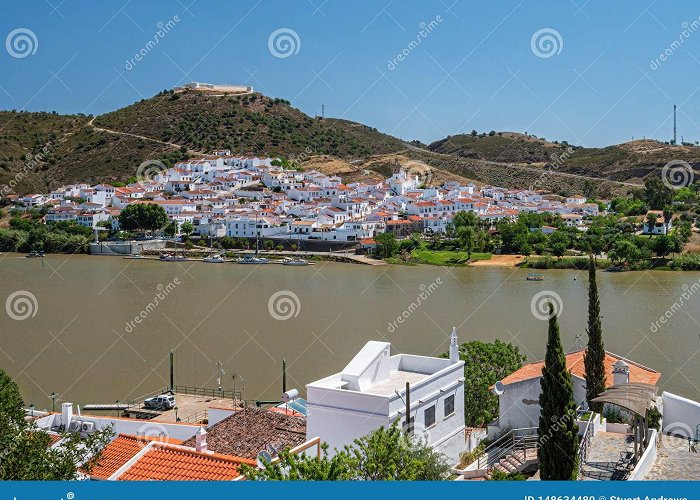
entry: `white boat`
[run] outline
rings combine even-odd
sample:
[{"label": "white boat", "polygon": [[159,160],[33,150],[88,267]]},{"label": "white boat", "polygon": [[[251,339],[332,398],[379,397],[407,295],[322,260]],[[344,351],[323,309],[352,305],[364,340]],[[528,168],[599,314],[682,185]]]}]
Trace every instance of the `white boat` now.
[{"label": "white boat", "polygon": [[203,262],[212,263],[224,263],[226,262],[224,258],[220,255],[218,254],[212,256],[206,257],[202,259]]},{"label": "white boat", "polygon": [[134,255],[125,256],[124,259],[145,259],[146,257],[140,254],[132,254]]},{"label": "white boat", "polygon": [[267,264],[270,262],[267,258],[246,256],[236,261],[239,264]]},{"label": "white boat", "polygon": [[285,258],[287,259],[283,259],[282,263],[283,265],[294,266],[307,266],[310,264],[307,260],[299,258]]}]

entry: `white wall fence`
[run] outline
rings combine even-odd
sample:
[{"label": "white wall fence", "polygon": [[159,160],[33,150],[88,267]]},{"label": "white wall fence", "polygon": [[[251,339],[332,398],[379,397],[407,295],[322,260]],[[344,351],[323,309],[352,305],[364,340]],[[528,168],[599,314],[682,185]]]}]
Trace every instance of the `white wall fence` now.
[{"label": "white wall fence", "polygon": [[662,396],[663,408],[662,412],[663,416],[662,425],[663,433],[685,438],[700,439],[700,402],[695,401],[667,392],[663,392]]}]

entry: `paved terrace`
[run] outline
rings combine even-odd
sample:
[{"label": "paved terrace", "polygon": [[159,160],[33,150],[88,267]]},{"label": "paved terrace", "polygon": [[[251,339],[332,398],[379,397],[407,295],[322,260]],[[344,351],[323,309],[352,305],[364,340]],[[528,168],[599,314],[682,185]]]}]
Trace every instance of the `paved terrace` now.
[{"label": "paved terrace", "polygon": [[633,439],[632,435],[604,432],[600,432],[593,437],[588,453],[586,461],[583,466],[580,479],[585,480],[624,480],[632,469],[627,469],[621,458],[621,452],[628,451],[633,448]]},{"label": "paved terrace", "polygon": [[[666,435],[662,435],[657,454],[657,458],[653,466],[645,480],[698,480],[700,477],[700,452],[688,452],[688,440]],[[695,443],[696,449],[700,448],[700,444]]]},{"label": "paved terrace", "polygon": [[[176,393],[177,417],[181,422],[200,423],[207,418],[207,409],[211,406],[219,408],[240,408],[238,404],[234,405],[234,400],[230,397],[226,398],[210,396]],[[153,412],[158,414],[153,420],[169,422],[176,422],[176,411],[173,409],[161,412]],[[124,411],[124,416],[128,416],[130,410]]]}]

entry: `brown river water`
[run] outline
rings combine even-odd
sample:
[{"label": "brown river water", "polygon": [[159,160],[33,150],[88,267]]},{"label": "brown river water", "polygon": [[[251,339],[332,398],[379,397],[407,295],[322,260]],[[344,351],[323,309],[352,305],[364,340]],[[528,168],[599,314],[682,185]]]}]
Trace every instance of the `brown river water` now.
[{"label": "brown river water", "polygon": [[[245,399],[279,399],[281,392],[281,363],[286,358],[288,388],[299,388],[303,395],[305,384],[342,369],[367,340],[391,341],[394,351],[433,355],[447,351],[451,328],[456,325],[461,341],[499,339],[517,344],[530,362],[543,358],[548,325],[532,311],[533,297],[544,297],[551,290],[562,299],[560,322],[563,344],[571,351],[586,342],[587,274],[569,270],[544,271],[544,282],[526,281],[526,270],[509,269],[376,266],[320,262],[308,267],[164,262],[122,259],[117,257],[48,255],[45,259],[28,259],[15,253],[0,258],[0,366],[17,380],[27,404],[33,403],[37,409],[51,408],[50,393],[60,394],[57,402],[109,403],[137,398],[167,386],[169,349],[175,349],[175,382],[179,385],[217,387],[217,361],[225,372],[220,381],[228,389],[243,389]],[[656,272],[598,273],[606,349],[662,372],[661,388],[698,400],[700,395],[700,273]]]}]

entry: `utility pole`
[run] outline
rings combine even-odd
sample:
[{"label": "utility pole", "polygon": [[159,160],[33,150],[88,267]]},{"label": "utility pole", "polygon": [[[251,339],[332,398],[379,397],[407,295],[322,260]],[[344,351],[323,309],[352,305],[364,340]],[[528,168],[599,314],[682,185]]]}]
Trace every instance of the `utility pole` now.
[{"label": "utility pole", "polygon": [[170,391],[174,393],[174,354],[172,349],[171,348],[169,357],[170,365]]},{"label": "utility pole", "polygon": [[283,394],[287,392],[286,375],[286,361],[283,357],[282,366],[282,392]]},{"label": "utility pole", "polygon": [[410,412],[410,387],[409,382],[406,382],[405,388],[406,392],[405,403],[406,407],[405,409],[406,413],[405,426],[405,432],[409,435],[413,435],[413,425]]},{"label": "utility pole", "polygon": [[673,145],[677,144],[676,139],[677,141],[677,107],[674,103],[673,108]]}]

